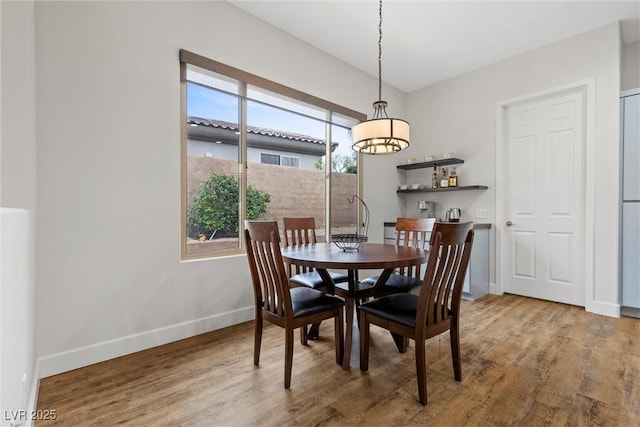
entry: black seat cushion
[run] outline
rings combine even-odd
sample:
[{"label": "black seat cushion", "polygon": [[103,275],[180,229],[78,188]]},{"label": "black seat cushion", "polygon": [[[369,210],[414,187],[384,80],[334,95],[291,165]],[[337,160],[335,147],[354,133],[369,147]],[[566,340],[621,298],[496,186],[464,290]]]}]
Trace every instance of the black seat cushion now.
[{"label": "black seat cushion", "polygon": [[360,305],[360,310],[370,313],[382,318],[410,327],[415,328],[416,324],[415,320],[418,306],[419,297],[413,294],[401,293],[381,297]]},{"label": "black seat cushion", "polygon": [[344,300],[314,289],[302,287],[290,288],[291,301],[292,299],[293,317],[295,318],[322,312],[334,308],[338,308],[345,305]]},{"label": "black seat cushion", "polygon": [[[295,275],[290,278],[290,281],[296,285],[314,289],[326,290],[326,286],[322,278],[317,271],[312,271],[314,272],[300,273]],[[345,282],[348,280],[348,276],[346,274],[333,272],[328,272],[335,284],[336,283]]]},{"label": "black seat cushion", "polygon": [[[384,286],[384,293],[407,293],[416,288],[421,286],[422,280],[414,277],[396,274],[391,274]],[[379,277],[380,276],[373,276],[363,280],[361,283],[369,284],[371,287],[375,284]]]}]

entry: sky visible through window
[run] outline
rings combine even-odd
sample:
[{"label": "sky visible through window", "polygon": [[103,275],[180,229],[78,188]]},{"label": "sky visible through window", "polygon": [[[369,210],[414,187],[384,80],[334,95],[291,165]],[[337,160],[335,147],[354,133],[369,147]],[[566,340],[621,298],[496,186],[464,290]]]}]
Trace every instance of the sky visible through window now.
[{"label": "sky visible through window", "polygon": [[[318,121],[312,119],[255,102],[252,102],[249,107],[248,118],[250,125],[272,129],[299,133],[317,138],[324,139],[325,126],[324,122]],[[208,119],[213,119],[237,123],[238,108],[236,96],[225,93],[192,83],[187,83],[187,115]],[[339,144],[334,153],[350,156],[355,152],[351,149],[351,139],[348,130],[334,125],[332,129],[333,134],[332,139]]]}]

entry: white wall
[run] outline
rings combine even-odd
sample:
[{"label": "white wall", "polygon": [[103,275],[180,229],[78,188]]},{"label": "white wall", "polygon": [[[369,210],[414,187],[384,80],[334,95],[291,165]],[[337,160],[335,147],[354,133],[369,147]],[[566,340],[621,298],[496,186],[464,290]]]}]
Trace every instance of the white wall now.
[{"label": "white wall", "polygon": [[0,208],[0,333],[2,345],[0,347],[0,409],[2,413],[0,425],[7,425],[10,420],[25,420],[24,415],[17,415],[21,411],[27,410],[35,368],[34,345],[34,292],[33,269],[34,247],[32,214],[28,209]]},{"label": "white wall", "polygon": [[33,406],[34,383],[36,361],[34,348],[35,334],[34,275],[36,184],[35,98],[33,1],[18,2],[0,2],[1,69],[0,74],[0,297],[0,410],[3,414],[0,425],[4,425],[15,419],[24,421],[24,414],[18,415],[20,410],[25,411]]},{"label": "white wall", "polygon": [[623,46],[622,55],[621,86],[621,91],[638,88],[640,87],[640,40],[639,42],[631,43]]},{"label": "white wall", "polygon": [[[36,296],[37,318],[37,351],[44,376],[252,318],[252,293],[246,257],[242,256],[180,263],[180,106],[178,49],[183,48],[359,111],[368,112],[376,92],[375,79],[223,2],[36,2],[37,184],[38,188]],[[387,87],[384,93],[397,114],[403,115],[404,94]],[[369,205],[373,207],[396,195],[391,191]]]},{"label": "white wall", "polygon": [[2,32],[1,58],[2,74],[2,120],[0,168],[0,205],[7,207],[34,209],[36,204],[35,120],[35,97],[34,26],[33,17],[34,5],[33,1],[9,2],[1,2],[2,16],[1,28]]},{"label": "white wall", "polygon": [[[597,166],[595,180],[595,244],[597,248],[593,269],[595,288],[592,298],[596,306],[594,310],[609,314],[613,313],[618,304],[617,253],[618,218],[612,209],[618,202],[619,139],[618,100],[620,85],[620,39],[618,24],[613,24],[527,53],[409,94],[407,106],[409,120],[412,124],[415,156],[453,151],[466,162],[459,168],[461,185],[474,184],[489,185],[489,190],[482,192],[462,192],[439,195],[436,201],[447,207],[455,206],[463,209],[463,219],[474,219],[476,208],[487,208],[489,221],[495,224],[496,212],[496,112],[498,103],[505,100],[589,79],[595,78],[595,138]],[[495,265],[492,265],[492,280],[495,284]],[[496,235],[495,230],[493,235],[494,247]]]}]

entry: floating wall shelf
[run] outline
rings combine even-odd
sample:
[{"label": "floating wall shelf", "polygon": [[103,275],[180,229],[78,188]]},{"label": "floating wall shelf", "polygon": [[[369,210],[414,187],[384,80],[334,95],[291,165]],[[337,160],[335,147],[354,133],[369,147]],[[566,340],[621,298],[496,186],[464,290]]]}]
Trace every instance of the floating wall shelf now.
[{"label": "floating wall shelf", "polygon": [[431,168],[440,166],[444,166],[464,163],[464,160],[456,158],[449,158],[443,159],[421,162],[415,163],[409,163],[397,165],[397,169],[408,170],[412,170],[426,168]]},{"label": "floating wall shelf", "polygon": [[470,186],[447,187],[434,189],[430,188],[415,189],[399,190],[395,191],[398,193],[413,193],[436,192],[452,191],[473,190],[485,190],[489,187],[482,185],[472,185]]},{"label": "floating wall shelf", "polygon": [[[464,160],[456,158],[447,158],[445,159],[441,159],[415,163],[408,163],[397,165],[397,169],[406,171],[410,170],[423,169],[460,164],[464,163]],[[482,185],[473,185],[453,187],[448,187],[433,189],[430,184],[429,185],[418,189],[408,189],[404,190],[398,189],[397,193],[401,194],[410,193],[440,192],[451,191],[478,190],[485,190],[489,187]]]}]

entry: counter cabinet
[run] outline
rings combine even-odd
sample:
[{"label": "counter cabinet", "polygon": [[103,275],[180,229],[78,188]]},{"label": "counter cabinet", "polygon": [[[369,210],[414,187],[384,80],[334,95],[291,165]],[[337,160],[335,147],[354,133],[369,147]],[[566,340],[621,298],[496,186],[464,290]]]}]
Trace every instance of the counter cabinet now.
[{"label": "counter cabinet", "polygon": [[[491,224],[487,223],[474,223],[474,229],[475,233],[471,257],[463,288],[463,299],[468,300],[475,300],[489,293],[490,279],[490,232]],[[395,222],[384,222],[384,243],[394,245],[396,237]],[[425,267],[422,271],[424,275]]]}]

